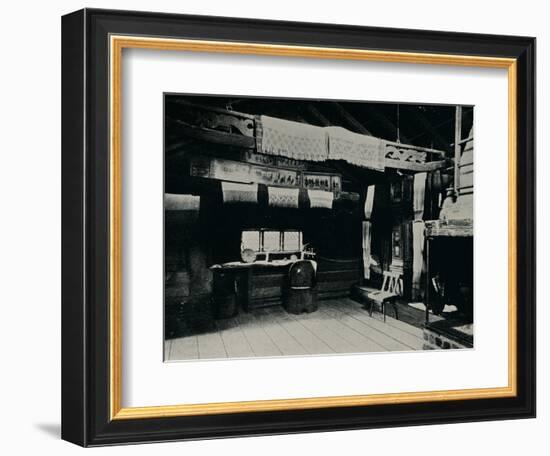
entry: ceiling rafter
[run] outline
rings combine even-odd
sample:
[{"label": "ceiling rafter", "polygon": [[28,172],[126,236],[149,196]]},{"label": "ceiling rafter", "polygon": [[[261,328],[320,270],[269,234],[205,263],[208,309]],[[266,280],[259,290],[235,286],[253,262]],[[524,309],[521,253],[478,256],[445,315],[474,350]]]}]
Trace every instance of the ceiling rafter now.
[{"label": "ceiling rafter", "polygon": [[[397,132],[397,128],[396,124],[385,115],[381,113],[371,105],[366,105],[369,111],[373,116],[377,120],[384,125],[393,132]],[[408,138],[400,131],[400,141],[408,144],[412,144]]]},{"label": "ceiling rafter", "polygon": [[313,104],[309,103],[306,104],[306,109],[322,126],[326,127],[331,125],[331,123]]},{"label": "ceiling rafter", "polygon": [[334,106],[337,112],[349,125],[353,126],[353,128],[359,132],[371,136],[375,136],[371,132],[348,111],[338,102],[332,102],[331,104]]},{"label": "ceiling rafter", "polygon": [[422,126],[423,128],[427,130],[427,133],[431,134],[436,143],[437,144],[447,150],[451,147],[449,144],[437,129],[433,126],[422,112],[415,110],[413,112],[415,117]]}]

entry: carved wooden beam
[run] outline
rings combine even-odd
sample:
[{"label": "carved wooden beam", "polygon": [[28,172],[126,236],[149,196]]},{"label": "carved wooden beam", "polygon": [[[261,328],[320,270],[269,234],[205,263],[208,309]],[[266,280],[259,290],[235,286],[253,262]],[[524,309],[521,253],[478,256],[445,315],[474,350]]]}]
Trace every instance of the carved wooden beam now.
[{"label": "carved wooden beam", "polygon": [[[178,134],[182,138],[193,138],[208,142],[233,146],[249,150],[257,149],[257,136],[262,127],[257,117],[247,116],[241,120],[248,123],[244,128],[246,135],[232,131],[222,131],[228,129],[228,125],[233,125],[235,119],[239,119],[240,113],[224,110],[216,109],[214,114],[202,111],[208,109],[200,107],[198,117],[191,119],[176,119],[168,117],[167,122]],[[404,143],[386,142],[385,167],[395,169],[399,169],[407,171],[428,171],[448,165],[444,160],[440,161],[427,163],[428,154],[444,156],[444,152],[432,149],[409,145]],[[346,118],[348,123],[352,124],[364,134],[369,135],[371,133],[337,102],[332,102],[342,117]],[[314,105],[308,104],[305,109],[325,126],[332,124]],[[176,142],[167,146],[167,152],[177,149],[182,145]],[[197,119],[199,124],[194,124]],[[251,129],[250,124],[254,125]]]},{"label": "carved wooden beam", "polygon": [[242,118],[250,119],[254,119],[254,115],[236,111],[220,108],[207,106],[195,103],[180,99],[171,99],[166,102],[172,104],[173,104],[189,108],[195,110],[201,110],[208,111],[221,114],[231,115]]},{"label": "carved wooden beam", "polygon": [[256,139],[252,136],[245,136],[238,134],[224,132],[206,129],[188,124],[183,121],[170,118],[166,120],[176,126],[182,136],[187,136],[195,139],[199,139],[208,142],[252,149],[256,147]]},{"label": "carved wooden beam", "polygon": [[234,133],[238,132],[244,136],[254,136],[255,124],[255,117],[248,114],[217,108],[212,108],[187,102],[182,100],[173,100],[166,103],[172,107],[167,109],[168,115],[173,117],[195,127],[201,127],[205,129],[216,130],[228,133]]},{"label": "carved wooden beam", "polygon": [[426,172],[433,171],[437,169],[443,168],[453,161],[447,160],[443,160],[435,161],[424,163],[419,163],[396,160],[386,159],[385,162],[385,167],[388,168],[397,169],[405,171],[422,172]]}]

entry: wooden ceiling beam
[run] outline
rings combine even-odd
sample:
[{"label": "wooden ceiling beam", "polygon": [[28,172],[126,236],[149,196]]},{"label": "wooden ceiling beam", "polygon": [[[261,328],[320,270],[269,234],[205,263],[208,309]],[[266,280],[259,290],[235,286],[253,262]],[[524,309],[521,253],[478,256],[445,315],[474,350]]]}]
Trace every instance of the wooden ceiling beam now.
[{"label": "wooden ceiling beam", "polygon": [[443,147],[447,152],[450,147],[449,143],[429,121],[424,114],[416,110],[415,109],[414,115],[423,128],[426,129],[429,134],[431,134],[438,146]]},{"label": "wooden ceiling beam", "polygon": [[[394,122],[389,119],[388,117],[381,113],[376,109],[371,106],[367,105],[370,113],[372,114],[374,118],[391,130],[393,132],[397,132],[397,127]],[[400,140],[404,143],[411,144],[409,139],[400,131]]]},{"label": "wooden ceiling beam", "polygon": [[177,119],[167,118],[166,121],[174,125],[174,128],[178,128],[178,134],[184,137],[186,136],[195,139],[203,140],[208,142],[252,149],[256,147],[256,138],[252,136],[246,136],[225,132],[214,130],[210,130],[188,124],[185,122]]},{"label": "wooden ceiling beam", "polygon": [[306,105],[306,109],[323,127],[330,126],[331,122],[312,104],[311,103],[307,103]]},{"label": "wooden ceiling beam", "polygon": [[337,113],[351,126],[360,133],[371,136],[374,136],[369,130],[350,113],[338,102],[332,102],[332,104],[335,108]]},{"label": "wooden ceiling beam", "polygon": [[419,172],[428,172],[443,168],[453,161],[449,160],[441,160],[423,163],[408,162],[404,161],[387,159],[385,161],[385,167],[395,169],[406,171]]}]

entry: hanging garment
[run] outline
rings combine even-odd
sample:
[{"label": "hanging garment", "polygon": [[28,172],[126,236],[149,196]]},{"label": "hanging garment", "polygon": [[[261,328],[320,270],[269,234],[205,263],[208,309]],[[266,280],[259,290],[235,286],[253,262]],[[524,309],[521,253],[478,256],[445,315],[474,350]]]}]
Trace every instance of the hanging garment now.
[{"label": "hanging garment", "polygon": [[258,184],[245,184],[229,182],[223,181],[222,185],[223,203],[258,203]]},{"label": "hanging garment", "polygon": [[314,190],[310,189],[306,192],[308,192],[308,196],[310,203],[310,208],[321,208],[332,209],[334,196],[333,192],[326,191],[322,190]]},{"label": "hanging garment", "polygon": [[413,251],[412,274],[412,282],[413,298],[417,299],[422,289],[421,279],[421,275],[424,268],[424,257],[425,225],[423,220],[417,220],[412,222],[413,240]]},{"label": "hanging garment", "polygon": [[414,183],[413,202],[414,220],[422,220],[423,216],[424,208],[425,190],[427,173],[425,172],[414,174]]},{"label": "hanging garment", "polygon": [[296,160],[317,161],[325,161],[328,156],[327,134],[324,128],[302,123],[285,120],[261,115],[261,128],[260,143],[258,149],[265,154],[288,157]]},{"label": "hanging garment", "polygon": [[358,134],[341,127],[326,127],[328,134],[328,158],[332,160],[343,160],[351,164],[380,171],[384,171],[385,166],[385,141],[378,138],[362,134]]},{"label": "hanging garment", "polygon": [[370,276],[371,250],[371,221],[362,221],[362,242],[363,256],[364,278],[369,280]]},{"label": "hanging garment", "polygon": [[268,186],[268,204],[273,207],[298,208],[299,194],[299,188],[274,187]]},{"label": "hanging garment", "polygon": [[374,198],[375,189],[375,185],[371,185],[367,187],[367,191],[365,201],[364,209],[365,219],[370,220],[371,218],[373,208]]},{"label": "hanging garment", "polygon": [[425,193],[426,189],[427,173],[423,172],[414,175],[413,192],[413,202],[414,220],[412,223],[413,245],[412,278],[412,291],[414,299],[421,299],[420,294],[422,289],[421,280],[421,275],[424,268],[424,235],[425,225],[423,220]]}]

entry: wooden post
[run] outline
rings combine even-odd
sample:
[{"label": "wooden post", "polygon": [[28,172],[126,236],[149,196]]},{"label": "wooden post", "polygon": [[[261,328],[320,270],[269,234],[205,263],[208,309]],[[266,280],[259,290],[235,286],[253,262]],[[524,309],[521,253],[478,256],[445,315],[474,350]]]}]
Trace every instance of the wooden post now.
[{"label": "wooden post", "polygon": [[461,150],[461,139],[462,117],[462,106],[456,106],[455,123],[455,130],[454,153],[454,192],[455,198],[458,194],[460,183],[459,166],[460,162]]}]

